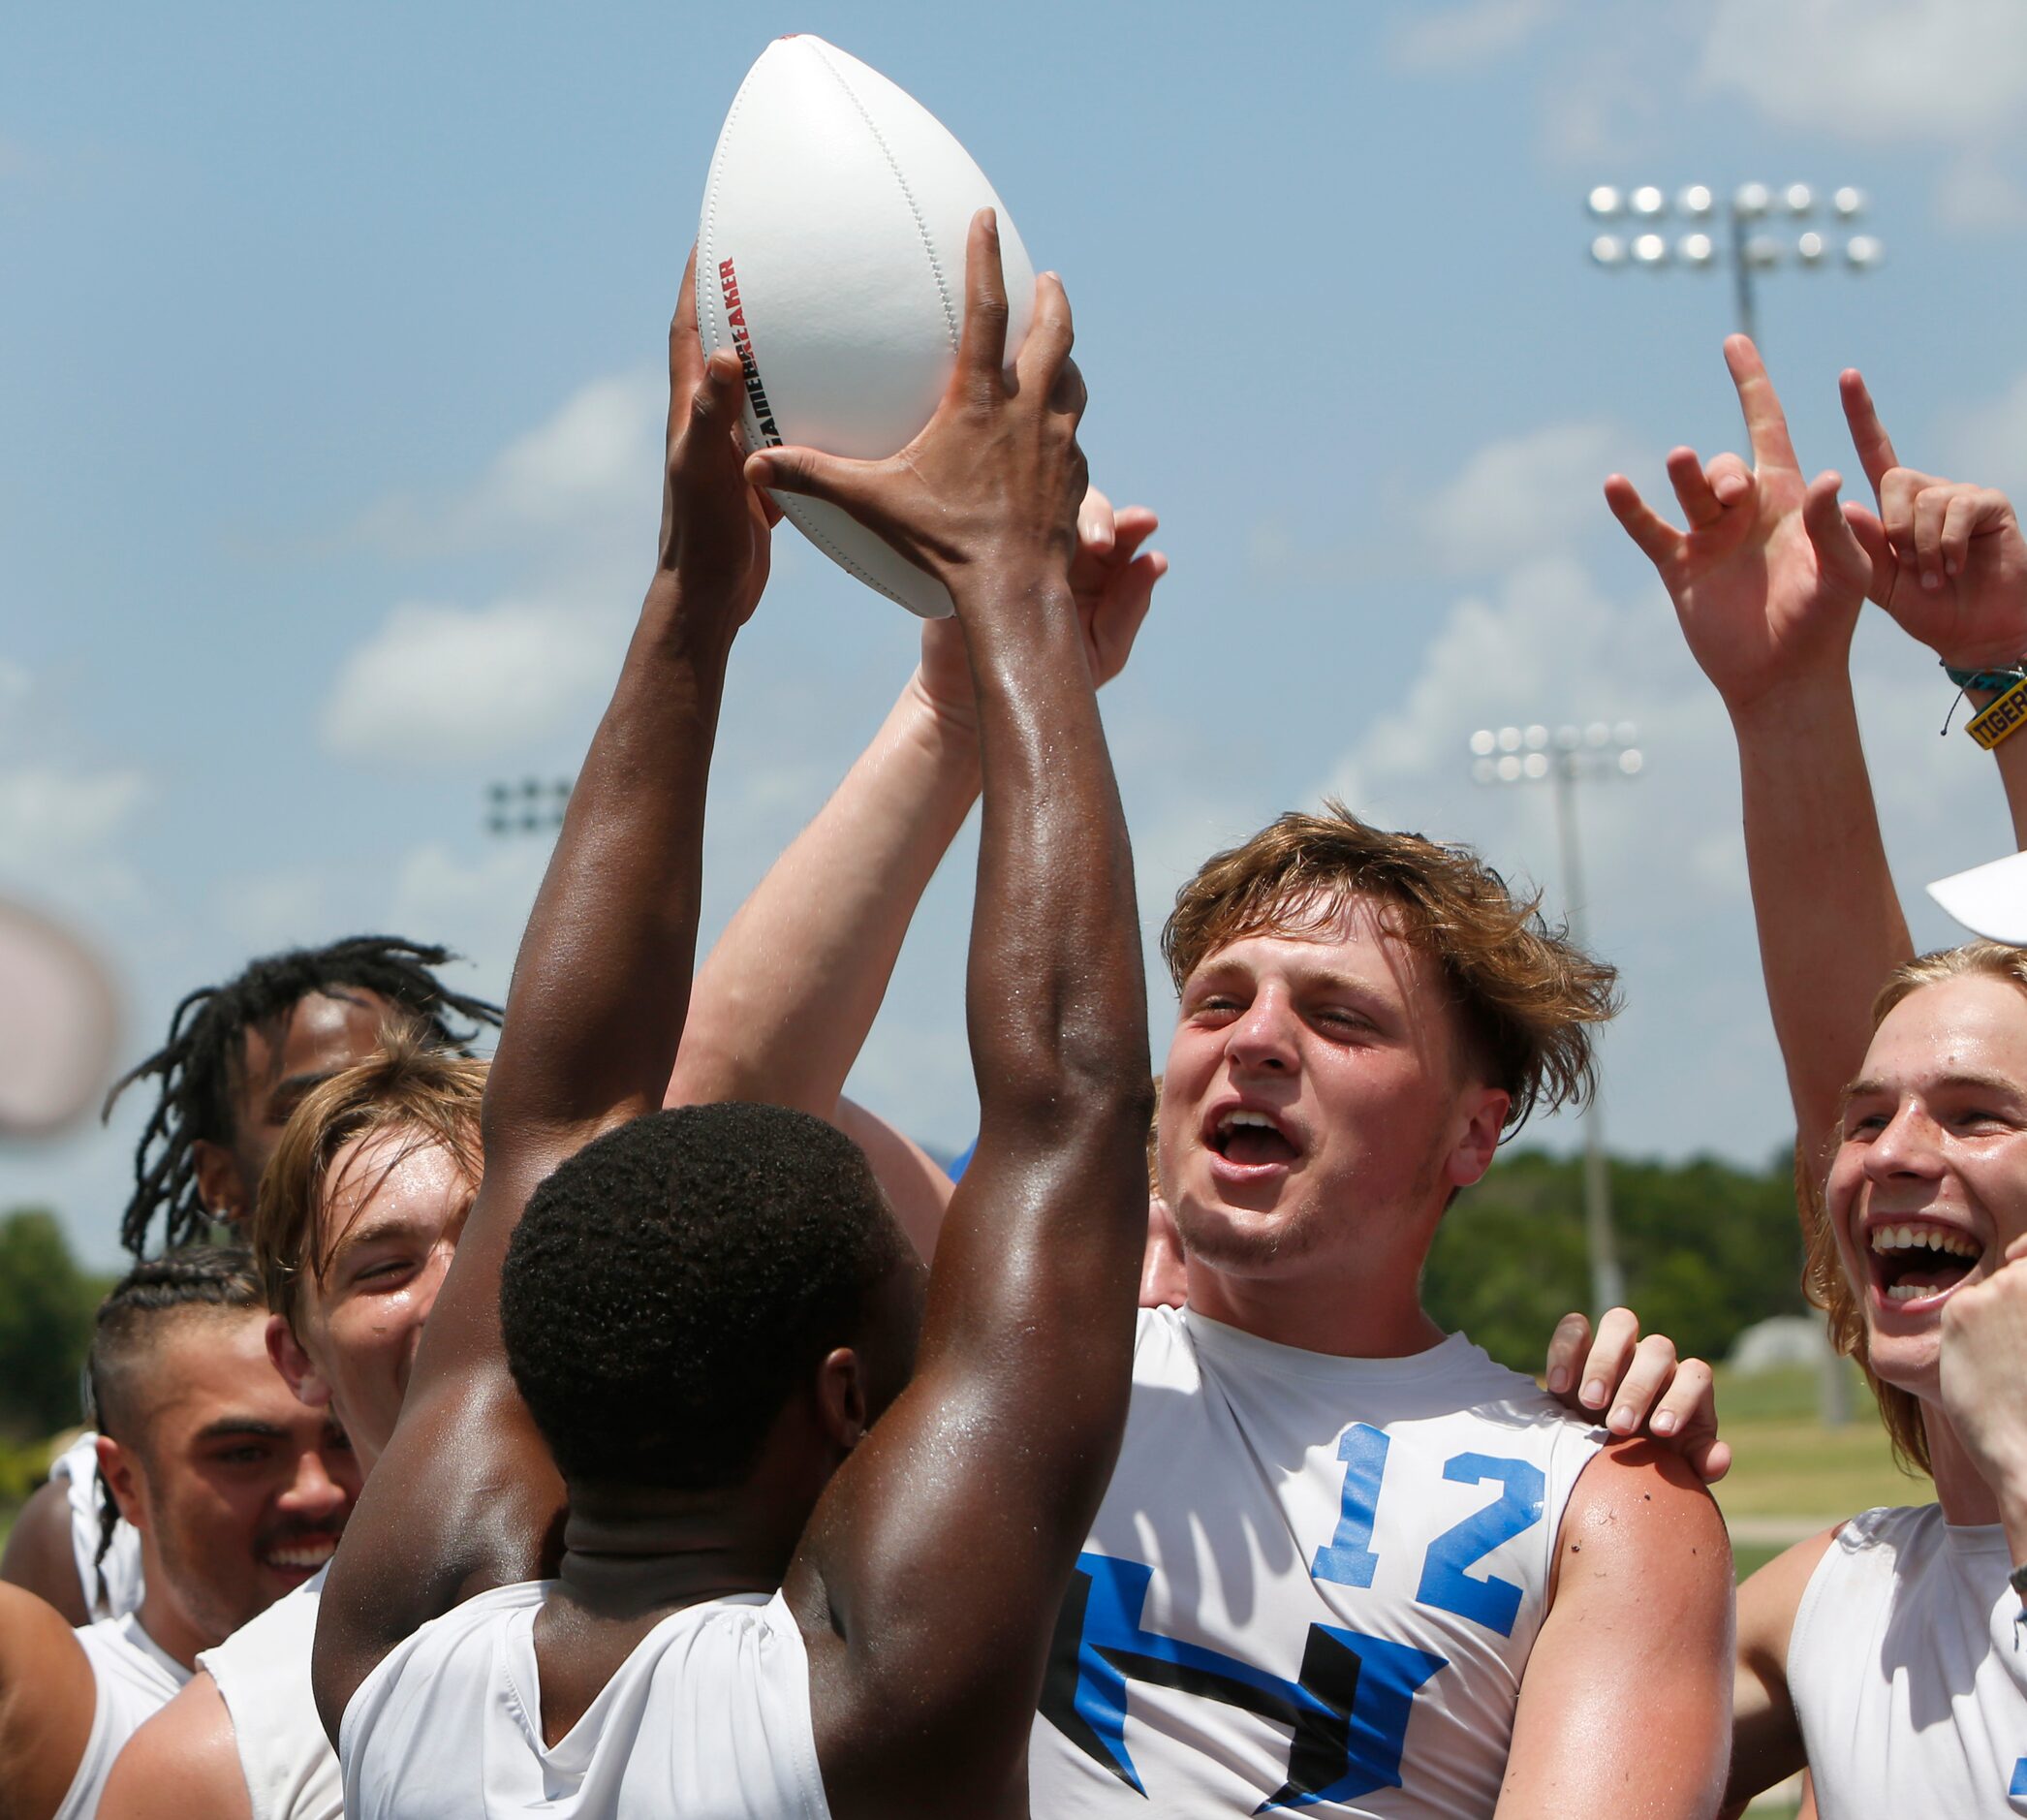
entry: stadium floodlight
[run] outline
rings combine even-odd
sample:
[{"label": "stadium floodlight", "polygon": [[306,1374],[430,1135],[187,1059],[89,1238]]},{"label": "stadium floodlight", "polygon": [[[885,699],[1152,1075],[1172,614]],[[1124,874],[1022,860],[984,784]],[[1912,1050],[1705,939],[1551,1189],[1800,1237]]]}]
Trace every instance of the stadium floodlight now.
[{"label": "stadium floodlight", "polygon": [[1721,237],[1697,225],[1669,239],[1660,231],[1670,211],[1669,201],[1658,184],[1642,184],[1626,191],[1612,185],[1595,185],[1586,198],[1590,213],[1601,220],[1630,217],[1639,232],[1598,234],[1589,244],[1592,262],[1611,269],[1632,266],[1659,270],[1674,265],[1702,272],[1728,261],[1732,268],[1737,328],[1757,339],[1756,278],[1793,261],[1800,270],[1825,269],[1841,252],[1843,267],[1855,273],[1877,267],[1885,254],[1881,241],[1870,234],[1852,233],[1839,244],[1819,228],[1786,228],[1824,212],[1846,226],[1862,214],[1868,204],[1861,191],[1848,184],[1824,192],[1798,181],[1778,188],[1754,180],[1737,185],[1721,204],[1710,186],[1694,182],[1676,190],[1671,210],[1686,224],[1702,224],[1722,214],[1730,232]]},{"label": "stadium floodlight", "polygon": [[[1631,780],[1644,769],[1634,724],[1623,720],[1616,723],[1508,726],[1475,730],[1468,741],[1474,780],[1481,785],[1552,783],[1566,913],[1571,935],[1579,947],[1586,946],[1583,892],[1576,813],[1576,785],[1586,781]],[[1624,1279],[1616,1249],[1600,1095],[1594,1093],[1583,1114],[1585,1225],[1593,1316],[1624,1302]]]},{"label": "stadium floodlight", "polygon": [[515,782],[497,781],[487,785],[487,832],[500,837],[553,832],[560,830],[574,786],[571,778],[545,779],[529,776]]}]

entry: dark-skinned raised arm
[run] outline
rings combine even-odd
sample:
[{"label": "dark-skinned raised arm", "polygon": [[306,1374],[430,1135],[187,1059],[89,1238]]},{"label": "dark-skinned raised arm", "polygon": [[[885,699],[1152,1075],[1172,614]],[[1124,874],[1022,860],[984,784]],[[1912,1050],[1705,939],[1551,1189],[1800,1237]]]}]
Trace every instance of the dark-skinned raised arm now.
[{"label": "dark-skinned raised arm", "polygon": [[737,359],[723,352],[706,367],[696,333],[693,275],[687,274],[670,336],[670,403],[660,555],[610,703],[593,739],[522,941],[483,1111],[485,1174],[408,1382],[398,1428],[355,1511],[327,1586],[314,1672],[320,1708],[331,1737],[353,1690],[400,1639],[471,1594],[544,1572],[564,1504],[562,1484],[506,1369],[499,1330],[499,1283],[508,1244],[531,1192],[555,1166],[604,1130],[660,1106],[682,1029],[694,958],[707,776],[730,645],[765,585],[773,507],[744,482],[734,432],[743,394]]},{"label": "dark-skinned raised arm", "polygon": [[1045,273],[1011,386],[1002,370],[1007,309],[990,215],[972,228],[963,344],[950,392],[922,438],[887,463],[842,463],[800,451],[765,453],[748,463],[755,479],[837,501],[950,586],[968,646],[979,707],[984,807],[967,994],[970,1040],[981,1098],[981,1140],[942,1230],[915,1379],[830,1483],[791,1567],[786,1590],[810,1645],[813,1715],[827,1795],[838,1817],[948,1810],[958,1788],[967,1813],[1025,1812],[1025,1748],[1056,1611],[1116,1454],[1129,1394],[1138,1264],[1145,1232],[1144,1131],[1150,1104],[1143,977],[1130,851],[1067,576],[1084,473],[1074,433],[1084,401],[1062,287]]}]

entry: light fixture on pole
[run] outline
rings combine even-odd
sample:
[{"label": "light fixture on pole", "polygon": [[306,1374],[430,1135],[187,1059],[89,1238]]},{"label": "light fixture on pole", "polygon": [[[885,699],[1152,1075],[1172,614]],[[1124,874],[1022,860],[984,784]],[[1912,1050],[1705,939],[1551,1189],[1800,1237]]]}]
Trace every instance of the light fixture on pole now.
[{"label": "light fixture on pole", "polygon": [[[1634,266],[1658,270],[1673,266],[1705,271],[1729,260],[1732,277],[1738,329],[1757,339],[1756,279],[1790,261],[1808,271],[1838,262],[1855,274],[1874,269],[1885,256],[1882,242],[1869,233],[1846,232],[1867,209],[1866,198],[1855,188],[1843,185],[1823,198],[1806,183],[1775,188],[1756,181],[1740,184],[1722,204],[1706,184],[1687,185],[1670,201],[1657,185],[1643,185],[1625,192],[1612,185],[1595,186],[1585,204],[1594,220],[1610,225],[1594,235],[1589,250],[1593,263],[1613,269]],[[1841,242],[1809,224],[1822,211]],[[1671,214],[1685,229],[1670,241],[1666,231]],[[1726,230],[1723,246],[1712,230],[1722,225]]]},{"label": "light fixture on pole", "polygon": [[574,784],[570,778],[541,779],[531,775],[516,782],[495,781],[487,786],[486,831],[497,837],[553,832],[561,828]]},{"label": "light fixture on pole", "polygon": [[[1584,727],[1537,725],[1481,729],[1470,737],[1474,781],[1486,785],[1546,783],[1552,786],[1569,932],[1578,947],[1587,948],[1575,792],[1578,783],[1633,779],[1644,766],[1632,722],[1599,722]],[[1584,1113],[1584,1215],[1593,1318],[1625,1301],[1624,1274],[1617,1255],[1600,1095],[1595,1093]]]}]

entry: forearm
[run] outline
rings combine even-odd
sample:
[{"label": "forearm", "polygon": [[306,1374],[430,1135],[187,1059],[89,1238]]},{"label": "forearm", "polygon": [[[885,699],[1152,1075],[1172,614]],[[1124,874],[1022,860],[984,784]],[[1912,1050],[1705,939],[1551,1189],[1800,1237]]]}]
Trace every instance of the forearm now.
[{"label": "forearm", "polygon": [[487,1143],[506,1131],[552,1132],[658,1107],[683,1024],[693,965],[707,775],[731,638],[712,603],[690,600],[679,580],[664,574],[651,588],[612,698],[588,752],[517,957],[504,1028],[486,1097]]},{"label": "forearm", "polygon": [[1911,943],[1888,870],[1848,679],[1840,675],[1734,715],[1749,875],[1768,1001],[1812,1177],[1818,1174],[1843,1084],[1855,1072],[1870,1039],[1870,1001],[1887,972],[1912,955]]},{"label": "forearm", "polygon": [[[2027,851],[2027,738],[2016,735],[2001,741],[1991,752],[2007,800],[2016,849]],[[1969,698],[1974,713],[1981,710],[1997,698],[1983,692],[1973,692]]]},{"label": "forearm", "polygon": [[1003,1183],[1017,1175],[1029,1192],[988,1194],[964,1206],[994,1205],[991,1222],[952,1216],[938,1259],[973,1280],[965,1305],[989,1320],[1074,1322],[1107,1305],[1112,1276],[1131,1282],[1144,1239],[1143,1142],[1149,1088],[1143,977],[1130,846],[1066,589],[1036,583],[1015,613],[969,622],[987,785],[967,1002],[972,1052],[981,1093],[981,1135],[974,1167]]},{"label": "forearm", "polygon": [[668,1100],[671,1104],[730,1099],[761,1100],[830,1117],[881,1003],[916,907],[979,792],[977,733],[936,709],[912,678],[879,732],[820,813],[776,862],[721,936],[697,978]]}]

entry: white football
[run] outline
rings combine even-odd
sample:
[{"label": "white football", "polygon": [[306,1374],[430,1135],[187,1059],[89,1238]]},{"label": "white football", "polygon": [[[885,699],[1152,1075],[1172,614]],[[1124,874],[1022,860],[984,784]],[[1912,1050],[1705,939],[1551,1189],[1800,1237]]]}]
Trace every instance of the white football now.
[{"label": "white football", "polygon": [[[992,186],[955,139],[918,102],[871,68],[813,35],[774,40],[749,72],[725,120],[710,168],[698,240],[696,314],[705,354],[730,346],[743,362],[747,396],[742,427],[748,449],[791,443],[855,458],[882,458],[908,445],[932,417],[953,370],[963,318],[966,239],[971,219],[982,206],[996,209],[1010,315],[1007,359],[1016,354],[1032,318],[1034,273],[1025,249]],[[926,618],[951,612],[949,592],[837,507],[783,492],[775,495],[785,514],[817,547],[864,582]]]}]

